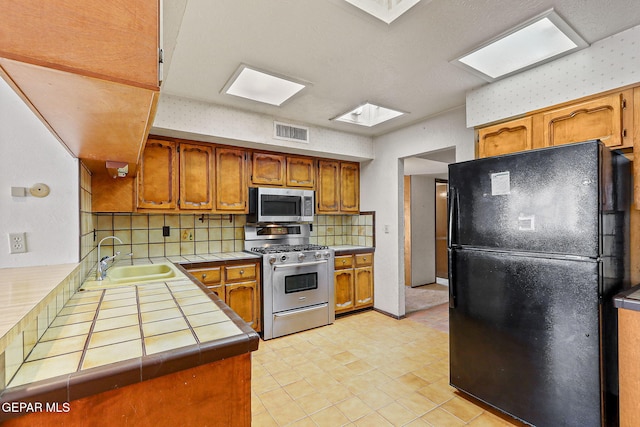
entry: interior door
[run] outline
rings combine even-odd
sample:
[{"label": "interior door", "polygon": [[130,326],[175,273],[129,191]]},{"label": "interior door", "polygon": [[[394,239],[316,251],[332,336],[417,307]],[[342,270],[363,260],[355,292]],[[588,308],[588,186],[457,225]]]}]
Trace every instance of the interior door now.
[{"label": "interior door", "polygon": [[448,279],[448,264],[447,241],[447,199],[448,185],[446,181],[436,181],[435,186],[435,248],[436,278],[444,279]]}]

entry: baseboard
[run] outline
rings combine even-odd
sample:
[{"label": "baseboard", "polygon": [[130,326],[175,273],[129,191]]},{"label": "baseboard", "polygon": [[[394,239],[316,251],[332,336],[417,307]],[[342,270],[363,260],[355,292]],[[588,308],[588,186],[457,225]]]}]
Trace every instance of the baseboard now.
[{"label": "baseboard", "polygon": [[448,286],[449,286],[449,281],[448,279],[436,277],[436,283],[441,285]]}]

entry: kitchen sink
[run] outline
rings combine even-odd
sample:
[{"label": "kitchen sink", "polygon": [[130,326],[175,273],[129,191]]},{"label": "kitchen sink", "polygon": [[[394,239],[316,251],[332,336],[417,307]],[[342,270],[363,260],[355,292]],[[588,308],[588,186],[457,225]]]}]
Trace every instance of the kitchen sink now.
[{"label": "kitchen sink", "polygon": [[159,263],[155,264],[145,264],[125,266],[118,266],[112,267],[107,270],[106,277],[101,281],[93,279],[86,280],[81,286],[81,290],[103,289],[160,281],[169,280],[186,277],[176,266],[171,263]]}]

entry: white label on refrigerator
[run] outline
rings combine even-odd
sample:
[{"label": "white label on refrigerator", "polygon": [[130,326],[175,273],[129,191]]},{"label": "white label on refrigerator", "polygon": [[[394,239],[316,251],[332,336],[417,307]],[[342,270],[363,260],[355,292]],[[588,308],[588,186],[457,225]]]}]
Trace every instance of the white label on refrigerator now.
[{"label": "white label on refrigerator", "polygon": [[520,213],[519,217],[518,218],[518,227],[519,231],[535,231],[535,215],[527,215]]},{"label": "white label on refrigerator", "polygon": [[502,195],[506,195],[510,194],[510,172],[491,173],[491,192],[492,196]]}]

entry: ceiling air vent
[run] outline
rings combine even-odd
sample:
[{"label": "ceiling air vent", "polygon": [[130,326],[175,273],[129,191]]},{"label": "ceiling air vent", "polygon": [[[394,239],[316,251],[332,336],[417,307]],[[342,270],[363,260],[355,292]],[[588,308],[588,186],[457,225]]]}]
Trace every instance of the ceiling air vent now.
[{"label": "ceiling air vent", "polygon": [[305,127],[295,126],[288,124],[278,122],[274,122],[274,138],[278,139],[291,141],[309,143],[309,129]]}]

